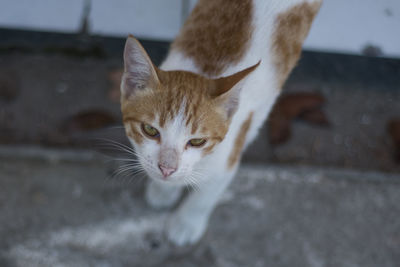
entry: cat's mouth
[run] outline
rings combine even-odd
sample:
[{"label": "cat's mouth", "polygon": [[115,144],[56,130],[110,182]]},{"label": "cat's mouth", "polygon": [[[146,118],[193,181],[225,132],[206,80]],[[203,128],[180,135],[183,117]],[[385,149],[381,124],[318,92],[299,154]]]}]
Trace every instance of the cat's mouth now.
[{"label": "cat's mouth", "polygon": [[163,175],[159,174],[154,175],[156,174],[147,173],[150,179],[157,180],[155,181],[161,182],[167,184],[181,185],[185,185],[189,183],[185,181],[184,177],[183,177],[179,175],[172,175],[168,177],[164,177]]},{"label": "cat's mouth", "polygon": [[148,155],[144,155],[140,153],[136,152],[136,157],[139,163],[137,167],[140,168],[135,172],[140,172],[146,176],[151,179],[165,184],[181,186],[197,187],[204,179],[206,177],[204,168],[196,165],[194,166],[178,164],[175,169],[171,170],[166,169],[165,166],[160,166],[160,164],[152,159],[152,157]]},{"label": "cat's mouth", "polygon": [[148,162],[141,162],[142,167],[149,178],[161,182],[172,184],[185,184],[181,182],[183,180],[181,171],[180,170],[176,170],[172,173],[168,174],[168,170],[163,172],[162,168],[154,166],[154,165]]},{"label": "cat's mouth", "polygon": [[183,170],[178,169],[177,171],[170,175],[166,177],[163,175],[162,171],[155,169],[157,168],[151,167],[153,168],[148,168],[144,167],[146,173],[149,178],[157,181],[163,183],[172,185],[189,186],[196,186],[199,182],[196,178],[195,173],[188,170]]}]

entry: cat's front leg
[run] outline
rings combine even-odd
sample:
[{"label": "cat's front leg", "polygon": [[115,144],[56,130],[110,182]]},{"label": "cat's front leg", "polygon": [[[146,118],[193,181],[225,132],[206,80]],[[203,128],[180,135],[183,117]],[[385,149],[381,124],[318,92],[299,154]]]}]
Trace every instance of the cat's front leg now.
[{"label": "cat's front leg", "polygon": [[210,178],[211,180],[204,184],[197,190],[191,193],[185,201],[181,205],[176,212],[173,213],[169,219],[166,226],[166,233],[169,240],[173,243],[180,246],[196,243],[203,235],[206,230],[210,216],[223,192],[229,184],[232,179],[234,172],[226,173]]},{"label": "cat's front leg", "polygon": [[178,186],[167,185],[150,179],[148,182],[145,194],[145,198],[147,203],[152,207],[158,209],[171,207],[177,202],[181,195],[182,187]]}]

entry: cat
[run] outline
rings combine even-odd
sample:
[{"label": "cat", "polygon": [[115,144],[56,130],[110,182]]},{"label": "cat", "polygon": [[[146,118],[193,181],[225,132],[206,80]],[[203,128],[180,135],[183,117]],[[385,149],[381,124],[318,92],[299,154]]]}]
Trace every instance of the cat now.
[{"label": "cat", "polygon": [[195,187],[171,215],[166,224],[165,233],[170,241],[179,246],[196,243],[203,235],[207,227],[209,218],[221,195],[229,184],[237,171],[242,153],[256,135],[266,118],[288,76],[300,57],[302,44],[321,5],[321,0],[199,0],[177,37],[171,45],[168,55],[159,68],[154,65],[142,46],[132,35],[127,38],[124,53],[124,71],[121,83],[121,107],[126,134],[134,149],[141,167],[150,178],[146,189],[145,198],[153,208],[170,208],[180,199],[182,188],[189,184]]}]

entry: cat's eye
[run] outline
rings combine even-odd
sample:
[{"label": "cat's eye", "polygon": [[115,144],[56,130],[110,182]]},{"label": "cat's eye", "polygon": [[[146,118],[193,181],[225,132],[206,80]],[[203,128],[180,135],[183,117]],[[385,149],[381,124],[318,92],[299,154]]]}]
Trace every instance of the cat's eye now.
[{"label": "cat's eye", "polygon": [[188,145],[195,147],[199,147],[205,144],[206,143],[206,139],[203,139],[200,138],[196,139],[192,139],[188,141]]},{"label": "cat's eye", "polygon": [[142,124],[142,131],[147,135],[150,137],[155,138],[159,137],[159,131],[155,128],[147,124]]}]

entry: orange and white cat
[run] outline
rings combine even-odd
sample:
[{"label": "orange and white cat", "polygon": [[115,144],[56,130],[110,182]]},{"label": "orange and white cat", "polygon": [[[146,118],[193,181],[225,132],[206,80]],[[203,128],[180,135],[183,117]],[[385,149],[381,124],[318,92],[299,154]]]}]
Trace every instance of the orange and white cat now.
[{"label": "orange and white cat", "polygon": [[121,106],[126,133],[134,148],[141,165],[150,178],[146,193],[146,200],[152,206],[158,208],[173,206],[179,198],[183,187],[189,183],[196,187],[171,215],[165,229],[168,239],[178,245],[191,244],[197,242],[206,230],[209,218],[221,195],[236,173],[243,150],[256,136],[280,92],[281,87],[299,58],[302,44],[320,7],[321,0],[199,0],[176,40],[172,43],[168,56],[158,69],[154,65],[139,42],[131,35],[127,40],[124,53],[124,72],[121,85]]}]

